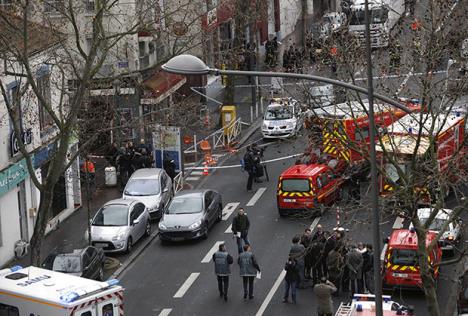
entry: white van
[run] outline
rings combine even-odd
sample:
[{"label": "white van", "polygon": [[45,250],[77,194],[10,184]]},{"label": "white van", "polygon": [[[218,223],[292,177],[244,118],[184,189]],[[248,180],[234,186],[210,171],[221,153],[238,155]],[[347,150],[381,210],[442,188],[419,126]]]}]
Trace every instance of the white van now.
[{"label": "white van", "polygon": [[117,280],[110,280],[106,282],[101,282],[31,266],[26,268],[16,266],[11,268],[0,270],[0,315],[19,316],[123,316],[123,288],[119,286]]}]

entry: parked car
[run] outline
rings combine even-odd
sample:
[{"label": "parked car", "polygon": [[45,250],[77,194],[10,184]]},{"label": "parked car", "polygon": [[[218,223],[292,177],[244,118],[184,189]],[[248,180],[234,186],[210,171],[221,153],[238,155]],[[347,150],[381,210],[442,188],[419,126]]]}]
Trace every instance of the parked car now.
[{"label": "parked car", "polygon": [[295,100],[291,98],[273,98],[267,108],[264,117],[262,127],[262,134],[264,138],[285,138],[295,136],[302,126],[303,122],[303,115],[299,103]]},{"label": "parked car", "polygon": [[105,258],[103,250],[92,246],[81,249],[76,249],[70,253],[52,253],[45,259],[42,265],[43,268],[59,272],[66,273],[90,279],[100,280],[104,279],[103,267]]},{"label": "parked car", "polygon": [[[462,221],[459,217],[451,221],[448,225],[447,229],[442,235],[439,241],[443,252],[446,253],[454,254],[454,248],[455,244],[459,242],[462,236]],[[450,219],[453,210],[449,209],[440,209],[437,214],[432,223],[429,227],[429,229],[438,233],[442,228],[446,222]],[[419,220],[423,223],[428,219],[433,210],[432,208],[422,208],[417,211]],[[411,223],[410,228],[414,226]]]},{"label": "parked car", "polygon": [[159,219],[170,201],[173,195],[172,180],[163,169],[157,168],[143,168],[135,171],[131,176],[124,189],[122,198],[127,199],[135,199],[143,202],[148,209],[151,219]]},{"label": "parked car", "polygon": [[175,241],[201,238],[207,238],[210,227],[215,223],[220,221],[222,217],[222,200],[221,196],[217,191],[211,190],[186,190],[177,193],[170,203],[159,224],[159,236],[162,241],[170,240]]},{"label": "parked car", "polygon": [[119,252],[121,251],[130,252],[134,244],[144,235],[149,236],[151,233],[151,225],[148,210],[142,202],[136,200],[124,199],[117,199],[106,202],[93,218],[91,228],[91,233],[92,245],[98,248],[102,248],[106,252]]}]

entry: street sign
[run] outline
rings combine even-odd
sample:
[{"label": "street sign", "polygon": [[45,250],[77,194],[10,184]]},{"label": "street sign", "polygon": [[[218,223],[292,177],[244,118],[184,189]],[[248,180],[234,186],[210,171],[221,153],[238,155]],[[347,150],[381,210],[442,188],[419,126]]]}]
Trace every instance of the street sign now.
[{"label": "street sign", "polygon": [[156,168],[163,168],[163,163],[164,159],[174,160],[175,166],[177,171],[179,172],[183,170],[182,151],[182,145],[180,127],[168,126],[163,126],[158,124],[153,127],[152,135],[155,163]]}]

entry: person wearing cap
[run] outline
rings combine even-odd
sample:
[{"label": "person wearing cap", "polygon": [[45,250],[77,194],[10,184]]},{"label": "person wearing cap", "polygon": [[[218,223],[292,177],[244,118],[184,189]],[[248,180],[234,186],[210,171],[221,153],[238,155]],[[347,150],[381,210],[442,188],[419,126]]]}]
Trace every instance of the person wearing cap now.
[{"label": "person wearing cap", "polygon": [[227,301],[227,296],[229,284],[229,275],[231,274],[230,265],[234,262],[232,257],[226,250],[224,243],[219,245],[219,250],[213,254],[213,258],[215,273],[217,277],[219,293],[220,293],[220,297],[224,298],[225,301]]},{"label": "person wearing cap", "polygon": [[322,277],[319,284],[316,284],[313,289],[313,291],[317,299],[317,316],[333,316],[333,306],[332,295],[337,289],[335,285],[324,277]]}]

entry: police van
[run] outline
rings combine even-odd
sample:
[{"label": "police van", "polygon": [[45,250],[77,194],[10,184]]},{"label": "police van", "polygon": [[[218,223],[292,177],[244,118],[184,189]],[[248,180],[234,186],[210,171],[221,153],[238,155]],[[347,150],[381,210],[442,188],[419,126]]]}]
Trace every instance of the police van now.
[{"label": "police van", "polygon": [[109,280],[105,282],[96,281],[31,266],[26,268],[16,266],[11,268],[0,270],[0,315],[17,316],[123,316],[123,288],[118,285],[118,280]]}]

